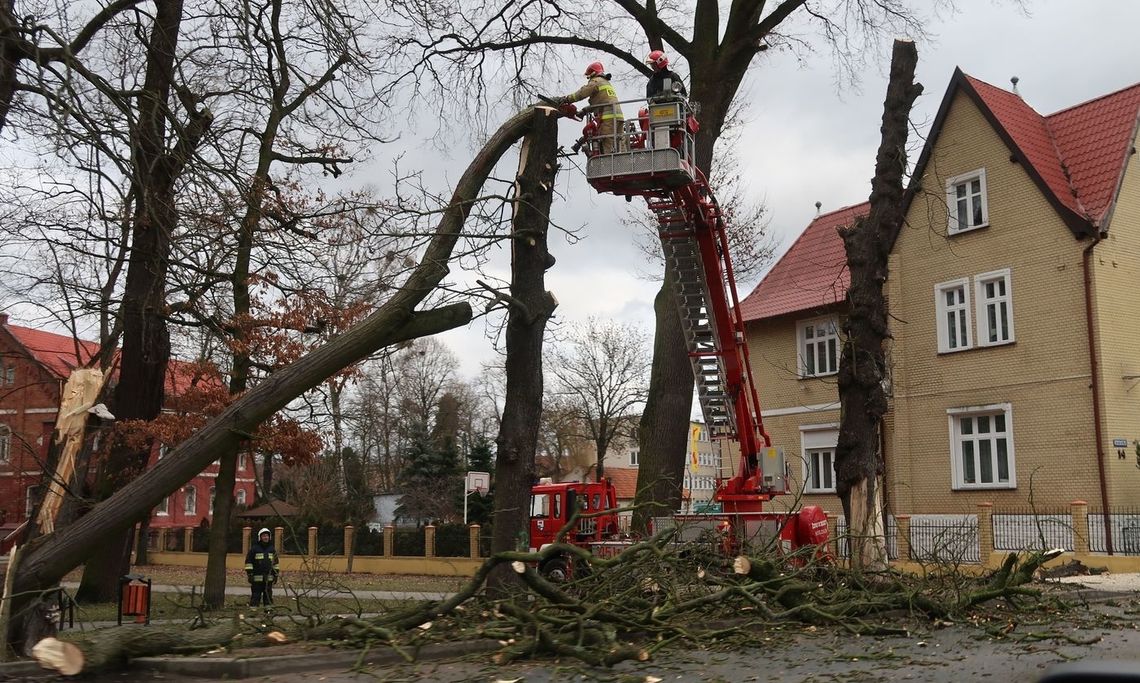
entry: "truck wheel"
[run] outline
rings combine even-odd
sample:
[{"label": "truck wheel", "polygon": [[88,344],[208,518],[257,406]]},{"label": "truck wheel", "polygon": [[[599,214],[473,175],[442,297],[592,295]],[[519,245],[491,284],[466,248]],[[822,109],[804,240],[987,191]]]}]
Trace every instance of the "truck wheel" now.
[{"label": "truck wheel", "polygon": [[562,558],[552,558],[542,565],[541,572],[549,581],[556,583],[563,583],[569,580],[571,575],[570,566],[566,559]]}]

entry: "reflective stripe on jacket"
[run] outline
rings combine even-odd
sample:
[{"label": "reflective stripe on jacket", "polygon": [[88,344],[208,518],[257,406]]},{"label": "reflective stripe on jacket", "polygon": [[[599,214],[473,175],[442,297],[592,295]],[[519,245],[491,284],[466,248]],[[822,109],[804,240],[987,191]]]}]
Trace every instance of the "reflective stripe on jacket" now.
[{"label": "reflective stripe on jacket", "polygon": [[245,571],[255,574],[255,581],[260,577],[268,576],[277,571],[279,563],[278,555],[272,545],[262,545],[259,541],[250,546],[245,561]]},{"label": "reflective stripe on jacket", "polygon": [[624,120],[624,116],[618,103],[620,100],[609,78],[603,75],[597,75],[590,78],[585,85],[573,93],[562,98],[562,101],[572,103],[588,98],[590,107],[599,113],[601,120],[613,119]]}]

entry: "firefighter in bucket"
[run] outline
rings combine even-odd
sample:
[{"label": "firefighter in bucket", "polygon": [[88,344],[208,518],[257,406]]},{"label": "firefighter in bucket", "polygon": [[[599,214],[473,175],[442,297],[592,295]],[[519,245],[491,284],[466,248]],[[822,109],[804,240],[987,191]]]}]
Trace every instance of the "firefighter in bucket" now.
[{"label": "firefighter in bucket", "polygon": [[251,597],[250,606],[256,607],[260,604],[267,606],[272,605],[272,587],[279,577],[279,558],[271,540],[271,531],[267,528],[261,528],[258,533],[258,538],[251,546],[246,556],[245,569],[251,588]]},{"label": "firefighter in bucket", "polygon": [[596,122],[597,126],[593,135],[602,154],[611,154],[629,150],[624,131],[624,117],[616,90],[611,82],[611,75],[606,73],[602,62],[596,61],[587,66],[585,72],[587,83],[575,92],[555,99],[555,103],[569,105],[587,98],[589,105],[587,111],[594,120],[587,124],[587,133],[593,127],[591,123]]}]

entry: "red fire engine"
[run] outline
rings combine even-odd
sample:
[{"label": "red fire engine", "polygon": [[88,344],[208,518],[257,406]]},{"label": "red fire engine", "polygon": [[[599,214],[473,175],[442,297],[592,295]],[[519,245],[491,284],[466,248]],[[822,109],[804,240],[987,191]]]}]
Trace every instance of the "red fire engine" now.
[{"label": "red fire engine", "polygon": [[[696,167],[694,134],[700,129],[687,100],[672,95],[646,102],[637,122],[627,122],[604,147],[615,152],[605,154],[595,125],[588,121],[582,138],[574,148],[586,150],[586,179],[595,190],[627,197],[642,196],[657,217],[658,233],[674,287],[705,423],[713,438],[737,442],[740,451],[739,464],[730,476],[718,478],[713,500],[721,505],[721,513],[656,518],[658,531],[665,525],[680,525],[682,538],[712,529],[727,537],[726,548],[735,552],[745,543],[777,540],[785,552],[804,546],[825,544],[828,538],[826,516],[817,506],[806,506],[795,512],[770,512],[762,510],[763,503],[790,491],[783,451],[774,447],[762,421],[759,401],[751,370],[722,211],[703,173]],[[613,486],[605,481],[594,483],[541,484],[533,489],[537,512],[531,518],[531,547],[537,549],[553,541],[576,505],[593,513],[617,506]],[[567,541],[597,550],[609,548],[617,528],[616,514],[584,518],[576,529],[566,535]],[[562,113],[576,117],[574,105],[561,105]],[[565,570],[565,559],[558,558],[555,570]]]}]

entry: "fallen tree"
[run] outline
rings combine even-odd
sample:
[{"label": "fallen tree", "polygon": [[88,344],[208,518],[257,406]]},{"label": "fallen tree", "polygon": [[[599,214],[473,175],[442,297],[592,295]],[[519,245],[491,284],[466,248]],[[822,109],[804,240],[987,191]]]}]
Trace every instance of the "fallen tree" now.
[{"label": "fallen tree", "polygon": [[37,539],[23,549],[19,565],[14,568],[12,617],[8,625],[7,643],[16,650],[23,641],[25,609],[116,534],[122,533],[166,497],[204,469],[220,451],[248,438],[260,423],[329,376],[386,346],[419,337],[435,334],[467,323],[472,318],[469,304],[457,303],[423,311],[416,310],[448,274],[448,261],[481,188],[500,158],[536,123],[554,114],[544,109],[522,111],[508,120],[492,135],[463,173],[420,261],[403,285],[377,311],[349,331],[273,374],[249,391],[159,462],[67,527]]}]

